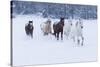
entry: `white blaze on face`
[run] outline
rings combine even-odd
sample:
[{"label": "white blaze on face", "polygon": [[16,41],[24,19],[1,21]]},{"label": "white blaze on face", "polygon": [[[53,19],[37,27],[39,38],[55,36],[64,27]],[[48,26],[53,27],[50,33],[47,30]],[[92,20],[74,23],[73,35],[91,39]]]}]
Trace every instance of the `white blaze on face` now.
[{"label": "white blaze on face", "polygon": [[33,23],[30,23],[30,25],[33,25]]}]

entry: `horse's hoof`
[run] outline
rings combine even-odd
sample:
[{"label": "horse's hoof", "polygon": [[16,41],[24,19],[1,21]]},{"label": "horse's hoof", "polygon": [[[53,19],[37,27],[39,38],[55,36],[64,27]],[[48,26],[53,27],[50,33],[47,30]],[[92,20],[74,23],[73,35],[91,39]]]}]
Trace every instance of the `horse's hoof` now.
[{"label": "horse's hoof", "polygon": [[62,38],[61,40],[63,40]]},{"label": "horse's hoof", "polygon": [[80,45],[83,46],[83,44]]}]

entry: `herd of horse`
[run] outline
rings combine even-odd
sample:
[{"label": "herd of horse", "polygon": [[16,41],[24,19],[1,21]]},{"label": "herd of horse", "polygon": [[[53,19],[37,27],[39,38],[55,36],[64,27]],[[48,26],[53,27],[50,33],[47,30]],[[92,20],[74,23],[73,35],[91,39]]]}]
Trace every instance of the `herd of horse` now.
[{"label": "herd of horse", "polygon": [[[66,24],[65,22],[65,18],[63,17],[61,17],[59,21],[60,22],[54,22],[53,25],[52,29],[51,27],[51,23],[52,23],[50,19],[47,19],[47,21],[42,23],[43,24],[40,24],[41,31],[42,31],[44,35],[48,35],[49,34],[54,35],[57,40],[59,40],[59,34],[61,36],[61,40],[63,40],[63,35],[65,35],[67,39],[70,39],[68,38],[73,39],[74,43],[75,42],[79,45],[83,46],[84,39],[83,34],[83,30],[82,32],[83,28],[83,23],[80,19],[74,24],[73,25],[72,20],[69,20]],[[33,32],[34,30],[33,21],[29,21],[25,26],[26,35],[31,36],[33,39]],[[52,31],[53,28],[53,33]]]}]

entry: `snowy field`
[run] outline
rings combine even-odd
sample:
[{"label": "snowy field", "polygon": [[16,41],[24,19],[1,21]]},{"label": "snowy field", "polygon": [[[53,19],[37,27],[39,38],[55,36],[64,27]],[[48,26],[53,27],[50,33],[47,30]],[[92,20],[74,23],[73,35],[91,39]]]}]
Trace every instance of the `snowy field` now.
[{"label": "snowy field", "polygon": [[[84,42],[84,46],[80,46],[75,43],[71,39],[67,40],[65,34],[64,37],[63,41],[59,40],[57,41],[53,35],[44,36],[42,31],[41,30],[40,25],[41,23],[46,21],[47,20],[46,18],[42,18],[41,16],[24,15],[20,15],[13,18],[13,64],[14,66],[25,65],[32,65],[36,64],[34,65],[41,64],[49,64],[62,63],[79,62],[96,61],[97,59],[97,36],[98,38],[97,33],[97,20],[83,20],[83,24],[84,26],[83,30]],[[33,34],[33,39],[32,39],[26,35],[25,30],[25,25],[29,20],[33,20],[34,29]],[[58,20],[59,21],[58,19],[52,19],[50,20],[54,22]],[[77,21],[75,20],[73,20],[73,23]]]}]

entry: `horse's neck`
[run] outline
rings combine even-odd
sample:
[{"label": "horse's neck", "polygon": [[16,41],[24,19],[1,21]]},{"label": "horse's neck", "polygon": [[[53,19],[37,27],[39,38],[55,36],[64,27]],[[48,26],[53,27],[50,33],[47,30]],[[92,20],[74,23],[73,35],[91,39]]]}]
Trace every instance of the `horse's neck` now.
[{"label": "horse's neck", "polygon": [[82,25],[79,21],[76,26],[76,28],[81,29]]},{"label": "horse's neck", "polygon": [[63,24],[65,23],[60,21],[59,24]]},{"label": "horse's neck", "polygon": [[61,22],[63,26],[64,26],[64,22]]},{"label": "horse's neck", "polygon": [[29,27],[32,27],[32,25],[28,24]]}]

